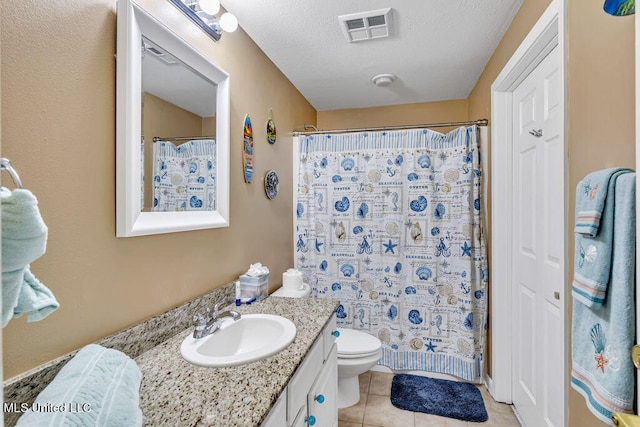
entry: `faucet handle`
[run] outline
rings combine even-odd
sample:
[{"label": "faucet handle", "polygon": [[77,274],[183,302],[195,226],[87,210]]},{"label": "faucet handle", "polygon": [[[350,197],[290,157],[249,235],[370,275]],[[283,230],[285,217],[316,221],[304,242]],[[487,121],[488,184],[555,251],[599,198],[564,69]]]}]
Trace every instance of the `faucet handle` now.
[{"label": "faucet handle", "polygon": [[196,338],[200,338],[204,336],[206,327],[207,321],[202,314],[198,313],[197,314],[193,316],[193,320],[194,328],[193,337]]},{"label": "faucet handle", "polygon": [[220,307],[221,303],[216,303],[214,307],[214,314],[213,314],[215,318],[217,318],[219,314],[219,305]]},{"label": "faucet handle", "polygon": [[199,313],[193,316],[193,323],[196,331],[200,331],[204,329],[206,326],[207,321],[202,314]]}]

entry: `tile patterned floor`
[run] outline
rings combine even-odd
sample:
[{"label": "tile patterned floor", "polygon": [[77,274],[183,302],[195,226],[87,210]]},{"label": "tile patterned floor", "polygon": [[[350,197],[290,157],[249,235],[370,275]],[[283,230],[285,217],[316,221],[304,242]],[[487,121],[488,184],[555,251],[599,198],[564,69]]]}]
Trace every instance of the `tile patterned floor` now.
[{"label": "tile patterned floor", "polygon": [[373,371],[360,375],[360,401],[355,405],[348,408],[340,409],[338,415],[338,427],[422,427],[429,426],[452,427],[515,427],[520,426],[512,410],[510,405],[495,402],[484,386],[479,387],[489,416],[489,420],[483,423],[466,422],[428,414],[416,413],[399,409],[393,406],[390,401],[390,393],[393,374]]}]

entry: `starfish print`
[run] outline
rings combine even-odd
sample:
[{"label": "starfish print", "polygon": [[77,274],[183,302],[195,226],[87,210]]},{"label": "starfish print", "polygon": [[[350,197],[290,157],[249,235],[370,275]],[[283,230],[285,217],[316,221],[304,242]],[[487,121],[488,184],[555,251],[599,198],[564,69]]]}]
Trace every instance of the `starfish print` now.
[{"label": "starfish print", "polygon": [[388,244],[384,243],[383,242],[383,246],[387,249],[385,249],[385,253],[391,252],[389,253],[394,254],[395,254],[394,248],[398,246],[398,244],[394,244],[390,238]]},{"label": "starfish print", "polygon": [[602,373],[604,373],[604,369],[605,367],[609,362],[610,361],[603,356],[604,350],[602,350],[599,354],[594,356],[594,360],[595,359],[597,364],[596,369],[601,369]]},{"label": "starfish print", "polygon": [[471,251],[472,247],[468,245],[469,244],[465,241],[463,246],[461,246],[462,253],[462,257],[466,255],[470,257],[471,255]]},{"label": "starfish print", "polygon": [[435,349],[437,346],[436,344],[435,346],[431,340],[428,344],[425,344],[426,350],[427,351],[431,351],[435,353]]},{"label": "starfish print", "polygon": [[320,240],[316,239],[315,247],[317,252],[321,252],[321,246],[325,244],[324,243],[319,241]]}]

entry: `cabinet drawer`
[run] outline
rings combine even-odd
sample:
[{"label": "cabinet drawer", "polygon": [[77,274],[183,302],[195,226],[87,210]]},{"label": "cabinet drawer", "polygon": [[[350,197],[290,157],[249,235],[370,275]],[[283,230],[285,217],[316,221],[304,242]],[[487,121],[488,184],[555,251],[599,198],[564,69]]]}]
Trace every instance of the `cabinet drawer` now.
[{"label": "cabinet drawer", "polygon": [[287,391],[287,397],[288,403],[287,407],[288,419],[291,422],[298,413],[301,407],[306,405],[307,395],[323,365],[323,340],[320,336],[312,346],[306,357],[298,369],[289,383]]},{"label": "cabinet drawer", "polygon": [[335,342],[336,338],[334,335],[334,332],[337,331],[336,324],[336,317],[332,316],[325,326],[322,334],[324,345],[324,350],[323,354],[324,360],[326,360]]}]

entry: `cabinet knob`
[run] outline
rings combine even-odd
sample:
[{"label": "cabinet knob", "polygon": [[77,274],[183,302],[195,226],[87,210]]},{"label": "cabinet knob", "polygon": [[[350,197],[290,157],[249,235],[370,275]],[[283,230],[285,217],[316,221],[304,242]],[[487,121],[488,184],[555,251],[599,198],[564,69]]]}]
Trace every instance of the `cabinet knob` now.
[{"label": "cabinet knob", "polygon": [[337,331],[332,332],[332,335],[337,338],[338,337],[340,336],[340,332],[336,330]]},{"label": "cabinet knob", "polygon": [[321,394],[315,397],[315,401],[316,401],[320,404],[321,404],[325,401],[325,397]]},{"label": "cabinet knob", "polygon": [[316,418],[313,416],[309,416],[307,419],[307,423],[310,427],[311,426],[315,425],[316,421]]}]

